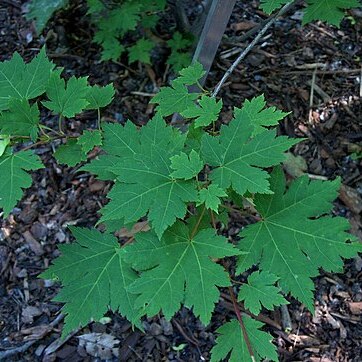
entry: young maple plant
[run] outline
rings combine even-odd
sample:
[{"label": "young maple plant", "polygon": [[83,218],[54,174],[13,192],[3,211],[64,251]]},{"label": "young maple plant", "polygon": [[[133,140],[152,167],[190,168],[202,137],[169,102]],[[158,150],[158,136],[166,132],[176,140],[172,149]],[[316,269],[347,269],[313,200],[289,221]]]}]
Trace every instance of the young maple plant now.
[{"label": "young maple plant", "polygon": [[[40,158],[31,151],[32,146],[57,140],[64,141],[53,154],[58,162],[73,166],[87,160],[87,154],[97,145],[102,151],[98,157],[83,165],[78,171],[92,173],[102,180],[113,181],[113,186],[108,195],[110,200],[101,210],[99,223],[105,226],[105,233],[95,228],[70,227],[76,242],[59,246],[61,254],[41,276],[45,279],[57,279],[62,286],[55,300],[64,304],[62,311],[65,315],[63,336],[91,321],[98,321],[110,310],[117,311],[142,330],[142,318],[162,314],[170,320],[182,306],[188,307],[205,326],[210,323],[215,306],[220,297],[220,288],[228,288],[235,305],[236,319],[231,319],[215,331],[219,335],[211,352],[211,361],[218,361],[228,357],[230,361],[279,360],[270,334],[262,330],[263,324],[255,319],[263,307],[269,310],[287,303],[287,296],[294,297],[313,313],[313,278],[319,274],[319,267],[331,272],[343,270],[343,258],[354,257],[362,248],[347,231],[350,225],[346,219],[329,215],[341,181],[312,181],[305,175],[287,184],[281,165],[287,150],[301,140],[277,135],[275,127],[287,114],[273,107],[267,108],[263,95],[244,102],[243,107],[234,109],[234,116],[230,123],[217,128],[222,102],[202,89],[197,93],[189,93],[188,86],[197,85],[204,74],[201,64],[196,63],[182,71],[169,87],[164,87],[151,101],[157,105],[154,117],[142,128],[128,120],[125,125],[101,122],[100,110],[112,101],[114,94],[113,85],[91,87],[85,77],[64,79],[43,51],[27,65],[17,53],[11,60],[0,63],[0,130],[1,134],[0,181],[0,204],[6,217],[21,197],[23,189],[30,186],[31,178],[27,171],[43,168]],[[243,211],[246,201],[253,204],[258,221],[241,229],[239,241],[225,237],[216,225],[227,224],[228,211]],[[88,109],[98,110],[97,130],[85,130],[81,136],[68,135],[63,127],[65,121]],[[113,233],[123,227],[131,227],[145,217],[149,231],[139,231],[132,239],[120,240]],[[40,106],[46,107],[58,116],[58,126],[51,128],[40,123]],[[168,124],[164,118],[176,112],[183,116],[189,128],[184,132]],[[244,284],[234,286],[233,282],[242,272],[248,278]],[[237,302],[242,303],[249,314],[241,314]],[[233,273],[226,265],[236,264]]]},{"label": "young maple plant", "polygon": [[[95,43],[99,44],[102,49],[101,52],[101,61],[118,61],[123,53],[128,53],[128,62],[131,64],[138,61],[144,64],[151,64],[151,53],[158,43],[163,43],[161,39],[154,35],[151,35],[155,30],[160,18],[160,14],[165,12],[167,5],[167,0],[149,0],[145,1],[133,0],[120,0],[116,1],[98,0],[87,0],[86,3],[88,9],[87,14],[90,18],[92,24],[94,24],[96,29],[93,39]],[[191,63],[191,55],[188,51],[193,43],[193,36],[188,33],[182,34],[176,30],[170,39],[164,43],[170,49],[170,55],[166,62],[171,66],[173,70],[177,71]],[[39,0],[31,0],[28,5],[30,10],[25,17],[29,20],[33,20],[37,32],[41,33],[54,12],[66,7],[70,4],[70,0],[57,0],[53,1]],[[132,38],[131,46],[125,47],[125,38]]]}]

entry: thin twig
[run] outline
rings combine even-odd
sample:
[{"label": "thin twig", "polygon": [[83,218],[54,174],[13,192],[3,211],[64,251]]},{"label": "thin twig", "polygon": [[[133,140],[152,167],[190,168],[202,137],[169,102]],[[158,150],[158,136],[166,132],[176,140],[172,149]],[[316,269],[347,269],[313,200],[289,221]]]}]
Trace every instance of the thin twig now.
[{"label": "thin twig", "polygon": [[265,25],[254,39],[247,47],[244,51],[242,51],[238,58],[234,62],[226,72],[223,77],[218,84],[212,94],[212,97],[216,97],[225,82],[234,70],[250,51],[259,41],[264,35],[269,28],[275,23],[276,19],[286,13],[294,4],[293,2],[289,2],[281,8],[275,17],[273,16]]},{"label": "thin twig", "polygon": [[157,94],[155,93],[150,93],[138,91],[134,91],[130,92],[132,95],[136,95],[146,97],[153,97]]},{"label": "thin twig", "polygon": [[314,95],[315,81],[316,77],[317,67],[316,67],[313,72],[312,77],[310,93],[309,106],[309,115],[308,119],[310,124],[312,123],[312,115],[313,109],[312,111],[313,105]]},{"label": "thin twig", "polygon": [[313,72],[312,77],[311,86],[310,95],[309,104],[309,108],[313,108],[314,91],[316,75],[317,71],[317,67],[316,67]]}]

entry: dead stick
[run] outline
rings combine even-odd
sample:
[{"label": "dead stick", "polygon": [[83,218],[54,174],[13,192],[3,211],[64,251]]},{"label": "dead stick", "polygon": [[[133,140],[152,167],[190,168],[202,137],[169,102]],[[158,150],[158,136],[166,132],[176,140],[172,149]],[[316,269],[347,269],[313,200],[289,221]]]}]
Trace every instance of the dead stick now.
[{"label": "dead stick", "polygon": [[224,75],[216,87],[212,94],[212,97],[216,97],[223,85],[238,65],[245,57],[250,51],[259,41],[264,35],[269,28],[275,23],[276,19],[286,13],[294,4],[293,2],[289,2],[281,8],[275,17],[273,16],[265,25],[254,39],[247,47],[238,57],[229,68]]},{"label": "dead stick", "polygon": [[[38,339],[34,339],[34,340],[29,341],[24,344],[20,346],[3,351],[0,351],[0,362],[4,359],[20,353],[24,353],[34,344],[38,341]],[[63,320],[64,316],[63,314],[59,314],[57,318],[52,322],[48,325],[51,327],[47,332],[48,333],[61,321]]]}]

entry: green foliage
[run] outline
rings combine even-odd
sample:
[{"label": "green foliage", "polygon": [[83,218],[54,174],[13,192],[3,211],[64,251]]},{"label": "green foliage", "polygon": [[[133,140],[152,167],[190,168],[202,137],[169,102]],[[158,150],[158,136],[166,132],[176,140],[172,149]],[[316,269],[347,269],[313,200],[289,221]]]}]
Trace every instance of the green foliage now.
[{"label": "green foliage", "polygon": [[179,71],[188,66],[191,62],[191,56],[187,50],[192,46],[193,42],[193,37],[190,35],[185,35],[178,32],[175,32],[172,38],[167,43],[171,50],[171,53],[167,61],[167,62],[175,71]]},{"label": "green foliage", "polygon": [[[221,335],[216,340],[216,344],[211,351],[211,362],[217,362],[227,357],[230,352],[231,352],[228,362],[252,361],[243,332],[237,320],[232,320],[215,331]],[[257,362],[267,359],[274,361],[278,361],[278,358],[275,347],[270,343],[272,339],[271,335],[260,330],[263,325],[264,324],[247,316],[243,316],[243,321],[249,339],[251,344],[255,359]]]},{"label": "green foliage", "polygon": [[291,1],[289,0],[260,0],[260,7],[265,13],[270,14],[275,10],[280,8],[283,4],[284,5]]},{"label": "green foliage", "polygon": [[93,131],[87,130],[83,132],[82,136],[78,137],[77,144],[80,145],[83,153],[87,153],[92,150],[95,146],[100,146],[102,143],[102,133],[99,131]]},{"label": "green foliage", "polygon": [[60,145],[54,153],[54,156],[60,164],[65,164],[72,167],[81,162],[87,160],[86,152],[84,150],[82,145],[78,143],[76,139],[69,139],[66,144]]},{"label": "green foliage", "polygon": [[192,85],[197,83],[205,74],[206,73],[203,68],[202,64],[198,62],[194,62],[193,64],[188,66],[188,67],[183,69],[179,71],[179,76],[177,79],[178,82],[184,85]]},{"label": "green foliage", "polygon": [[89,163],[85,165],[80,168],[81,171],[89,172],[97,176],[98,179],[106,181],[111,180],[116,180],[116,175],[110,170],[117,165],[119,159],[115,156],[106,155],[102,155],[97,158],[93,160]]},{"label": "green foliage", "polygon": [[220,197],[226,197],[228,196],[225,191],[216,185],[215,184],[211,184],[206,188],[201,189],[199,192],[199,197],[198,206],[204,203],[205,203],[206,208],[210,209],[218,213],[218,208],[221,203]]},{"label": "green foliage", "polygon": [[46,279],[56,279],[62,282],[63,287],[55,300],[64,303],[63,312],[66,316],[63,331],[63,337],[75,329],[85,325],[91,320],[100,320],[109,309],[117,310],[124,316],[133,321],[137,312],[134,307],[135,296],[128,291],[128,286],[137,279],[137,275],[125,262],[123,257],[125,250],[119,246],[116,238],[108,234],[103,234],[96,230],[72,227],[71,230],[76,239],[75,243],[68,245],[60,245],[59,248],[62,254],[47,271],[40,276]]},{"label": "green foliage", "polygon": [[32,180],[31,176],[25,171],[36,170],[44,167],[43,166],[38,156],[34,155],[31,151],[22,151],[11,154],[5,153],[0,158],[0,206],[3,210],[5,218],[7,217],[12,210],[16,203],[21,198],[23,193],[22,190],[31,186]]},{"label": "green foliage", "polygon": [[189,108],[187,108],[183,113],[182,111],[182,115],[187,118],[195,118],[195,127],[203,127],[207,126],[216,121],[218,117],[222,107],[222,100],[218,101],[214,98],[206,95],[203,95],[199,101],[199,107],[194,104]]},{"label": "green foliage", "polygon": [[150,101],[153,103],[158,103],[156,109],[159,114],[163,116],[167,116],[172,114],[176,112],[181,113],[187,109],[194,106],[194,102],[199,96],[195,93],[189,93],[187,88],[184,84],[179,81],[174,81],[170,84],[173,86],[161,88],[160,92]]},{"label": "green foliage", "polygon": [[321,20],[338,27],[344,16],[344,10],[352,8],[361,6],[361,3],[357,0],[307,0],[308,5],[305,11],[303,19],[303,24],[309,23],[314,20]]},{"label": "green foliage", "polygon": [[150,51],[153,49],[154,45],[150,40],[142,38],[143,39],[138,40],[136,44],[128,49],[129,55],[129,62],[132,63],[136,61],[139,61],[145,64],[151,64],[150,55]]},{"label": "green foliage", "polygon": [[272,195],[257,195],[254,200],[256,208],[262,217],[262,221],[247,227],[241,233],[240,249],[249,253],[240,257],[238,265],[239,274],[256,263],[260,263],[260,269],[273,274],[280,278],[279,284],[285,293],[289,293],[306,305],[309,310],[313,311],[313,293],[314,287],[311,277],[318,276],[318,269],[322,268],[328,271],[340,271],[343,266],[342,257],[349,258],[362,250],[361,244],[345,242],[353,237],[345,232],[349,227],[348,221],[340,217],[321,216],[331,210],[332,202],[337,196],[340,183],[338,179],[331,182],[309,181],[308,176],[303,176],[294,181],[286,191],[285,179],[281,169],[277,168],[272,174],[271,185]]},{"label": "green foliage", "polygon": [[276,109],[275,107],[270,107],[266,108],[266,102],[263,94],[250,100],[245,100],[242,108],[240,109],[235,107],[234,112],[235,118],[248,119],[250,124],[254,126],[253,136],[264,131],[265,131],[265,127],[275,126],[276,125],[289,114]]},{"label": "green foliage", "polygon": [[[200,64],[196,63],[181,71],[170,87],[162,88],[152,101],[157,104],[155,116],[144,126],[138,127],[129,120],[123,126],[116,123],[101,123],[100,109],[111,103],[115,93],[113,85],[90,87],[86,78],[71,77],[66,83],[61,77],[62,69],[55,69],[43,51],[27,65],[16,53],[10,61],[0,63],[0,170],[0,205],[6,217],[22,195],[22,190],[31,185],[31,177],[26,171],[43,168],[39,158],[28,149],[40,143],[63,142],[53,154],[57,161],[72,167],[87,159],[87,154],[97,146],[98,156],[78,170],[92,172],[100,179],[113,181],[108,203],[100,211],[102,224],[107,228],[105,234],[93,229],[71,228],[77,242],[59,247],[62,254],[41,277],[60,280],[62,288],[56,300],[64,303],[65,325],[62,336],[92,320],[99,320],[109,309],[116,310],[141,329],[140,318],[161,313],[170,319],[184,304],[205,324],[209,323],[219,296],[218,287],[230,287],[234,276],[226,269],[236,258],[224,259],[237,256],[237,273],[243,272],[257,264],[261,270],[250,275],[247,283],[241,286],[238,298],[253,313],[287,303],[281,293],[290,294],[306,304],[309,309],[313,308],[313,277],[317,276],[319,268],[335,272],[342,268],[342,258],[352,257],[362,250],[361,244],[345,242],[351,238],[345,231],[350,227],[345,219],[327,216],[339,187],[339,180],[330,182],[310,181],[306,175],[296,180],[287,188],[282,170],[278,167],[271,174],[265,169],[279,164],[285,159],[285,151],[299,141],[278,136],[273,126],[288,114],[267,106],[263,95],[245,102],[241,109],[235,108],[235,115],[229,124],[218,127],[221,104],[200,87],[199,93],[189,93],[188,86],[197,85],[204,73]],[[270,335],[260,330],[263,324],[244,316],[245,332],[235,320],[218,329],[217,345],[212,350],[212,361],[223,359],[230,353],[230,361],[246,361],[251,359],[246,340],[250,342],[256,360],[277,358]],[[212,228],[219,220],[227,224],[227,211],[233,202],[236,208],[244,209],[243,199],[254,205],[262,220],[246,227],[240,234],[241,239],[236,246]],[[97,109],[97,130],[85,129],[80,137],[62,129],[63,117],[74,117],[86,109]],[[166,123],[164,118],[176,112],[188,117],[188,130],[184,133]],[[150,232],[140,230],[126,242],[110,235],[123,227],[136,232],[140,219]],[[58,131],[48,126],[53,120],[52,115],[44,125],[39,118],[42,104],[58,116]],[[135,16],[128,19],[118,19],[119,24],[130,26],[135,20]],[[139,8],[128,2],[124,2],[132,12]],[[159,6],[153,1],[148,1],[143,6]],[[49,100],[42,101],[33,99],[45,95]],[[93,6],[102,6],[94,0]],[[215,216],[222,207],[224,212]]]},{"label": "green foliage", "polygon": [[10,137],[7,135],[0,135],[0,156],[2,156],[3,155],[5,151],[7,146],[9,145],[10,141]]},{"label": "green foliage", "polygon": [[[101,60],[105,61],[112,60],[117,61],[125,51],[128,53],[129,63],[139,61],[145,64],[151,64],[150,55],[152,50],[156,44],[155,40],[146,29],[150,29],[155,28],[159,20],[159,14],[163,12],[166,8],[166,0],[142,1],[129,0],[113,1],[87,0],[88,10],[88,14],[95,26],[96,30],[93,40],[102,47],[101,56]],[[29,13],[25,16],[30,20],[34,20],[37,31],[41,33],[54,12],[67,6],[69,2],[68,0],[31,0],[29,4]],[[167,44],[171,52],[168,62],[175,72],[190,64],[191,60],[191,55],[187,52],[193,43],[193,39],[191,35],[175,32]],[[128,47],[125,44],[125,40],[129,35],[136,43]],[[141,37],[146,35],[147,38]]]},{"label": "green foliage", "polygon": [[29,4],[29,11],[26,15],[27,20],[34,20],[36,29],[38,33],[42,32],[46,24],[53,14],[53,13],[62,8],[68,5],[69,0],[32,0]]},{"label": "green foliage", "polygon": [[[111,144],[105,142],[105,150],[117,149],[112,155],[119,154],[123,156],[115,167],[110,170],[117,175],[118,181],[109,193],[110,202],[103,208],[101,221],[113,220],[123,218],[126,223],[135,222],[148,212],[148,217],[157,235],[161,237],[166,228],[174,223],[177,217],[181,218],[185,217],[187,202],[197,201],[197,193],[195,181],[176,180],[171,175],[171,157],[179,154],[184,146],[185,138],[179,131],[169,126],[160,117],[156,117],[138,131],[135,126],[131,125],[126,128],[118,125],[112,129],[117,136],[117,143]],[[127,140],[128,144],[119,146],[119,140]],[[131,133],[133,138],[127,137]],[[125,154],[121,150],[125,148]]]},{"label": "green foliage", "polygon": [[26,64],[18,53],[15,52],[11,60],[0,63],[0,111],[9,109],[9,100],[12,98],[30,100],[43,94],[47,86],[50,75],[55,66],[46,56],[44,47],[40,52],[30,63]]},{"label": "green foliage", "polygon": [[50,77],[48,85],[46,90],[46,94],[50,101],[43,101],[42,104],[47,108],[57,114],[70,118],[83,111],[88,106],[87,96],[89,89],[87,81],[87,77],[83,77],[77,78],[73,76],[66,82],[60,76],[63,69],[60,69],[53,72]]},{"label": "green foliage", "polygon": [[266,309],[273,310],[275,306],[277,306],[288,303],[283,297],[280,293],[280,289],[273,285],[277,282],[278,278],[274,275],[264,271],[260,272],[255,272],[251,274],[248,278],[248,284],[243,284],[240,288],[238,301],[244,301],[244,306],[252,312],[253,314],[258,315],[263,305]]},{"label": "green foliage", "polygon": [[137,270],[142,271],[140,278],[131,284],[129,290],[139,295],[136,300],[135,307],[143,309],[143,313],[152,316],[162,311],[166,318],[170,319],[183,303],[188,307],[193,309],[194,314],[205,324],[209,324],[214,306],[219,297],[219,290],[214,286],[230,286],[228,275],[221,266],[213,262],[210,258],[221,258],[238,254],[237,250],[222,237],[215,234],[215,229],[205,229],[196,234],[182,223],[178,222],[159,239],[156,234],[151,232],[137,236],[137,242],[126,248],[127,258],[132,262],[132,266]]},{"label": "green foliage", "polygon": [[[253,138],[255,126],[252,122],[253,117],[243,117],[240,112],[231,122],[228,126],[223,125],[220,131],[220,135],[216,137],[205,133],[202,139],[202,144],[201,149],[203,158],[206,163],[214,167],[210,175],[210,179],[225,191],[231,186],[235,191],[241,195],[245,194],[247,191],[251,193],[273,193],[270,189],[268,180],[269,174],[260,168],[276,165],[283,161],[285,157],[283,152],[299,141],[285,137],[276,137],[276,130],[266,130],[258,134]],[[264,122],[268,122],[267,117]]]},{"label": "green foliage", "polygon": [[108,84],[107,86],[101,87],[96,85],[89,88],[86,94],[86,100],[88,103],[85,109],[99,109],[104,107],[108,105],[112,102],[113,99],[115,94],[115,90],[113,84]]},{"label": "green foliage", "polygon": [[[304,13],[302,24],[304,25],[310,22],[315,20],[319,20],[324,21],[332,25],[339,26],[345,14],[344,11],[345,9],[349,9],[362,6],[358,0],[307,0],[306,3],[307,6]],[[283,5],[287,4],[290,0],[261,0],[260,6],[267,14],[271,14],[274,10],[278,9]]]},{"label": "green foliage", "polygon": [[194,150],[192,150],[189,155],[182,152],[178,155],[170,157],[171,163],[171,167],[174,171],[170,175],[171,177],[183,179],[187,180],[193,178],[198,175],[198,174],[202,169],[204,165],[198,153]]},{"label": "green foliage", "polygon": [[167,64],[169,64],[174,71],[178,71],[183,68],[187,66],[191,63],[191,57],[189,53],[185,52],[180,53],[176,52],[172,52],[167,60]]},{"label": "green foliage", "polygon": [[19,136],[29,136],[33,141],[36,140],[38,133],[38,129],[39,119],[40,115],[38,107],[36,103],[31,106],[28,100],[26,99],[11,98],[8,104],[8,108],[9,110],[0,115],[0,125],[1,133],[5,134],[9,134]]}]

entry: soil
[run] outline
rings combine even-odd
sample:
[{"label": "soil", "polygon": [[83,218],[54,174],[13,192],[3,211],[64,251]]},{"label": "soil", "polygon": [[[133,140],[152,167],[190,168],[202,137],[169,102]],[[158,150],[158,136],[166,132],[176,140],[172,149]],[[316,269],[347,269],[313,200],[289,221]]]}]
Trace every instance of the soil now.
[{"label": "soil", "polygon": [[[10,216],[2,222],[0,237],[0,353],[16,348],[20,352],[4,359],[10,361],[97,361],[95,349],[100,348],[106,360],[135,361],[208,361],[216,336],[214,332],[224,321],[234,317],[232,303],[226,291],[222,293],[210,325],[205,327],[184,307],[170,323],[160,315],[144,321],[145,333],[132,329],[130,324],[117,313],[109,313],[103,324],[95,321],[64,340],[60,339],[62,323],[61,305],[51,301],[59,289],[57,283],[36,278],[59,253],[56,245],[72,241],[67,225],[93,226],[99,218],[98,211],[107,201],[106,197],[111,185],[77,169],[59,166],[52,157],[52,150],[57,143],[35,149],[47,168],[33,173],[33,183]],[[264,93],[268,103],[290,112],[278,131],[291,137],[305,137],[305,141],[296,146],[292,151],[300,167],[293,162],[285,167],[291,178],[305,168],[312,178],[329,180],[341,176],[343,185],[332,214],[345,216],[351,221],[351,232],[361,239],[362,185],[362,160],[355,156],[362,151],[361,61],[362,53],[362,12],[356,11],[343,21],[339,29],[319,22],[301,28],[298,8],[278,21],[230,77],[220,94],[224,101],[222,122],[226,123],[231,119],[233,106],[240,106],[245,99]],[[86,7],[82,1],[74,1],[68,10],[57,12],[41,36],[36,36],[33,25],[24,19],[26,3],[18,0],[2,0],[0,4],[0,60],[9,59],[15,50],[30,60],[46,42],[49,55],[56,64],[65,68],[66,75],[89,76],[90,82],[103,85],[113,81],[117,91],[115,101],[103,113],[103,117],[123,123],[127,118],[139,125],[145,124],[153,112],[147,93],[153,94],[174,76],[165,65],[167,51],[161,48],[152,54],[153,66],[127,65],[126,58],[116,62],[100,62],[99,47],[92,42],[93,29],[86,15]],[[316,310],[314,316],[292,298],[287,309],[291,319],[291,332],[285,330],[279,309],[272,313],[262,312],[259,316],[275,339],[281,361],[360,361],[362,357],[362,259],[358,257],[346,262],[344,271],[338,274],[322,273],[316,280]],[[212,89],[236,57],[231,51],[248,44],[240,37],[267,17],[257,9],[258,1],[239,1],[236,6],[206,84],[206,89]],[[95,126],[96,115],[90,112],[67,122],[68,132],[79,133],[84,129]],[[234,237],[250,220],[233,215],[226,233]],[[175,24],[174,19],[168,14],[161,25],[157,37],[169,39],[169,28]],[[43,123],[55,127],[56,121],[50,113],[43,112]]]}]

